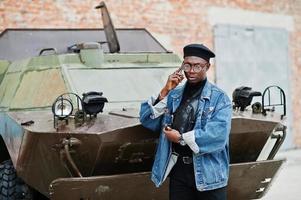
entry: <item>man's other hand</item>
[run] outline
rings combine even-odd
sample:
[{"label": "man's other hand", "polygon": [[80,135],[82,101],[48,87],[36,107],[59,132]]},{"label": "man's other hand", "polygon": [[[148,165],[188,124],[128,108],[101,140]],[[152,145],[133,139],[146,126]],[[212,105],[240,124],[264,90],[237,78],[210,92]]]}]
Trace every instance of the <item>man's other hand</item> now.
[{"label": "man's other hand", "polygon": [[164,128],[163,131],[168,139],[170,141],[175,143],[179,143],[180,137],[181,136],[179,132],[180,131],[178,131],[167,126],[167,127]]}]

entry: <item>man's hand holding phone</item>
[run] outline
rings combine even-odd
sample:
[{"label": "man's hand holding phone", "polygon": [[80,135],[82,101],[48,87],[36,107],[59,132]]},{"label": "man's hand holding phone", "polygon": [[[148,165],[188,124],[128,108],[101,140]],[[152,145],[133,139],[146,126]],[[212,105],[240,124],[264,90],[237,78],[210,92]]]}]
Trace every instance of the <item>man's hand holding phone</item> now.
[{"label": "man's hand holding phone", "polygon": [[169,75],[168,79],[164,87],[161,91],[159,95],[159,100],[161,100],[166,96],[167,96],[170,91],[176,87],[177,87],[178,84],[184,79],[184,75],[182,74],[182,70],[180,67],[178,70],[173,73],[174,74]]}]

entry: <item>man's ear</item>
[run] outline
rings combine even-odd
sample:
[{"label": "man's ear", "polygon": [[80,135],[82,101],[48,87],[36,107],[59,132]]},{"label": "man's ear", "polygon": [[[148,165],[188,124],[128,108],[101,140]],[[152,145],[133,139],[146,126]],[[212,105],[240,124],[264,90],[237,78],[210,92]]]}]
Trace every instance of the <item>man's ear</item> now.
[{"label": "man's ear", "polygon": [[210,67],[210,63],[208,63],[206,67],[206,70],[207,72]]}]

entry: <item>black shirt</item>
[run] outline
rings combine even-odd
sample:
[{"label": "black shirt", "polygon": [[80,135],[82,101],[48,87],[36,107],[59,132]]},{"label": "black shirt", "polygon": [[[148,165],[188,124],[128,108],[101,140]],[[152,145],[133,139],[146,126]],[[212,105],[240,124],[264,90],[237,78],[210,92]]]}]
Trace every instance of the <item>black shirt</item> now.
[{"label": "black shirt", "polygon": [[[188,121],[182,121],[184,120],[182,116],[179,115],[183,115],[183,111],[182,113],[181,110],[186,109],[190,102],[194,99],[198,99],[201,94],[204,87],[208,79],[204,79],[204,80],[195,84],[192,84],[188,82],[185,86],[181,102],[174,114],[174,123],[172,128],[177,129],[180,133],[180,134],[193,130],[196,116],[196,113],[193,113],[193,119]],[[182,146],[181,145],[177,143],[173,143],[173,150],[183,156],[190,156],[192,155],[192,151],[188,145]],[[183,123],[193,123],[193,124],[185,126],[184,125],[185,128],[179,126],[179,125],[177,127],[177,124],[182,124]]]}]

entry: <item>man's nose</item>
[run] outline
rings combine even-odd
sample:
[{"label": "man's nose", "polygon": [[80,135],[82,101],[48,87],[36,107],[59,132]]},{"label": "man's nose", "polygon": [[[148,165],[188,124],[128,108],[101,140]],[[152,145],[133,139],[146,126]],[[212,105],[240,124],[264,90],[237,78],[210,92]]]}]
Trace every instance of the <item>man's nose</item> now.
[{"label": "man's nose", "polygon": [[194,71],[194,67],[191,67],[189,71],[187,72],[190,73],[196,73]]}]

